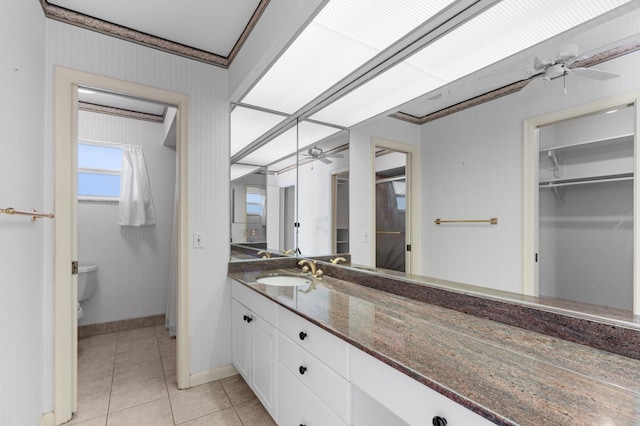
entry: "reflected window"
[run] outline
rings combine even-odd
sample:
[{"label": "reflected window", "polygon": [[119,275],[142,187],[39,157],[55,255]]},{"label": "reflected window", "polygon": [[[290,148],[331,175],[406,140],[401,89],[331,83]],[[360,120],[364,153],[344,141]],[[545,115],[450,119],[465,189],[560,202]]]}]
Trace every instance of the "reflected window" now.
[{"label": "reflected window", "polygon": [[406,211],[406,181],[392,181],[393,190],[395,195],[397,209],[400,211]]},{"label": "reflected window", "polygon": [[[266,195],[265,190],[260,188],[251,187],[247,187],[246,200],[246,205],[247,223],[255,223],[259,222],[264,218]],[[254,220],[250,220],[253,216]]]}]

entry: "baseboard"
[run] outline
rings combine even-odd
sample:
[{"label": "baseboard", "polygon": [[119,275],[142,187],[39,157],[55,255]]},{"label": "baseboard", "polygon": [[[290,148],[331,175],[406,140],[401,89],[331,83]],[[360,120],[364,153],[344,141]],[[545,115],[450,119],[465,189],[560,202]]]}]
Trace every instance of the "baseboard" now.
[{"label": "baseboard", "polygon": [[54,426],[55,424],[55,419],[53,411],[48,413],[43,413],[42,417],[40,421],[39,426]]},{"label": "baseboard", "polygon": [[211,382],[223,379],[239,374],[233,365],[229,365],[206,371],[200,373],[192,374],[190,377],[190,386],[192,387]]}]

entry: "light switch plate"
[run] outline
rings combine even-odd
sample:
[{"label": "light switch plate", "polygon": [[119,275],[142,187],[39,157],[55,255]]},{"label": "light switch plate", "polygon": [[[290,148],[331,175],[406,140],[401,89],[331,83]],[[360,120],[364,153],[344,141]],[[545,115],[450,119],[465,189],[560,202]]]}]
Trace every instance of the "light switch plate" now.
[{"label": "light switch plate", "polygon": [[193,247],[196,248],[204,248],[204,233],[202,232],[194,232],[193,235]]}]

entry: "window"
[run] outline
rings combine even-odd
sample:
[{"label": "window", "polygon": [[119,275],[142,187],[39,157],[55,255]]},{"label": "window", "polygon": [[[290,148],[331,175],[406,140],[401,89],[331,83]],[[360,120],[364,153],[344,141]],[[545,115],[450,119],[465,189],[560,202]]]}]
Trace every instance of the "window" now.
[{"label": "window", "polygon": [[82,141],[78,143],[78,199],[94,199],[117,200],[120,193],[120,183],[122,168],[122,150],[119,146],[96,143],[92,142]]}]

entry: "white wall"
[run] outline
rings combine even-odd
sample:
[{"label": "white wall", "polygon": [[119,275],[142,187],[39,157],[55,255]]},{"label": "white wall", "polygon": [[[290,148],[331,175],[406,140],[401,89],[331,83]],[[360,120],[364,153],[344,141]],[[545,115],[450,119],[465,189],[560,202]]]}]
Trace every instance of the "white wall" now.
[{"label": "white wall", "polygon": [[[228,105],[226,101],[227,71],[222,69],[47,19],[47,32],[46,91],[52,97],[54,64],[178,92],[189,94],[189,213],[190,229],[205,233],[206,248],[191,251],[189,269],[191,360],[192,374],[231,364],[229,319],[230,311],[230,291],[226,283],[227,264],[229,257],[229,208],[219,208],[229,204],[229,150]],[[51,170],[53,162],[53,117],[52,102],[47,102],[47,133],[45,157],[37,166],[46,166]],[[50,322],[53,317],[52,299],[48,299],[46,317]],[[46,193],[49,201],[54,196],[51,183]]]},{"label": "white wall", "polygon": [[[372,182],[373,176],[371,160],[371,138],[378,138],[409,145],[420,145],[420,127],[415,125],[387,117],[383,117],[373,122],[357,126],[350,131],[350,156],[349,169],[350,175],[349,184],[350,202],[349,206],[350,222],[349,238],[352,263],[367,266],[374,266],[375,260],[371,252],[372,230],[374,230],[372,208],[375,201],[375,195],[372,189]],[[365,242],[363,238],[363,232],[369,233],[369,241]],[[415,273],[419,273],[418,269]]]},{"label": "white wall", "polygon": [[316,160],[298,166],[298,220],[300,224],[298,235],[298,246],[304,255],[327,255],[334,252],[331,246],[332,233],[331,229],[332,217],[332,193],[331,189],[332,177],[332,172],[341,171],[349,167],[349,151],[342,151],[343,158],[332,158],[329,165]]},{"label": "white wall", "polygon": [[[38,425],[43,411],[52,409],[52,390],[51,373],[53,358],[45,349],[46,334],[51,330],[51,318],[43,313],[52,301],[47,297],[52,281],[44,272],[45,246],[49,243],[47,231],[51,232],[54,222],[46,218],[31,224],[29,217],[0,215],[0,239],[2,246],[0,260],[0,322],[2,326],[0,333],[0,425]],[[39,211],[52,211],[52,205],[43,188],[46,177],[43,169],[45,140],[43,95],[45,91],[43,75],[45,52],[44,16],[38,1],[3,1],[0,17],[0,47],[1,55],[0,78],[0,144],[2,152],[0,156],[0,208],[35,209]]]},{"label": "white wall", "polygon": [[[523,120],[540,115],[638,88],[637,70],[640,65],[640,53],[633,53],[599,65],[598,69],[621,73],[621,77],[602,82],[587,79],[567,78],[567,95],[563,95],[562,78],[545,85],[530,86],[517,93],[460,112],[421,126],[422,155],[422,274],[434,277],[516,292],[522,290],[522,146]],[[433,219],[486,219],[498,216],[498,225],[434,225]]]},{"label": "white wall", "polygon": [[176,169],[176,150],[163,145],[165,128],[164,124],[84,111],[80,111],[78,121],[79,138],[84,139],[142,146],[150,182],[156,217],[156,226],[124,227],[117,225],[118,202],[78,201],[78,260],[80,264],[98,264],[98,287],[93,297],[83,303],[84,316],[78,324],[83,325],[165,314],[169,279]]}]

